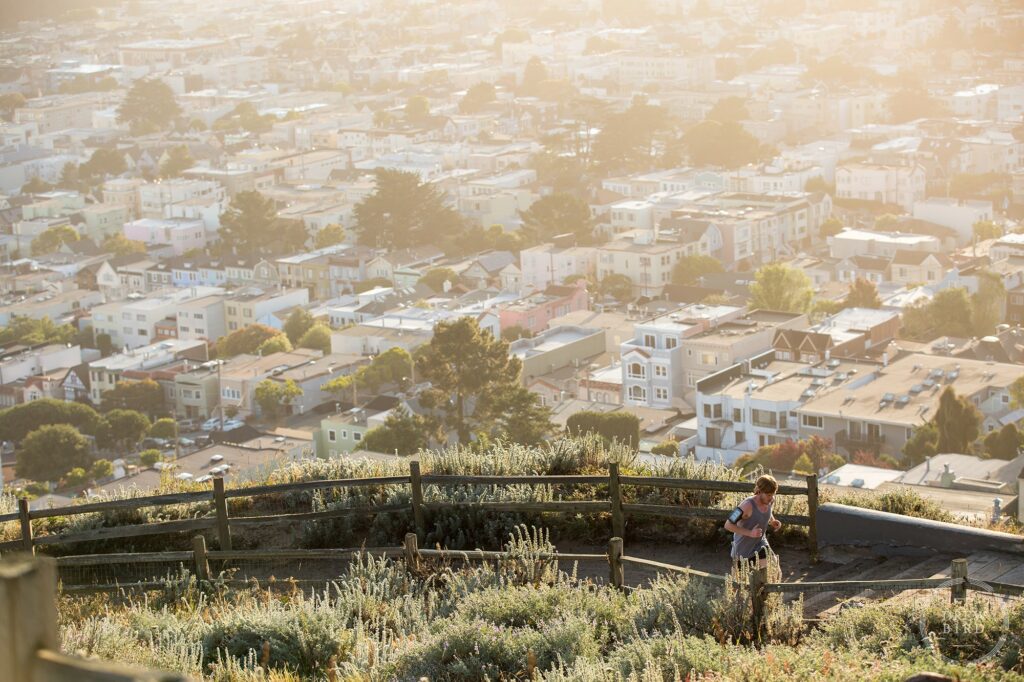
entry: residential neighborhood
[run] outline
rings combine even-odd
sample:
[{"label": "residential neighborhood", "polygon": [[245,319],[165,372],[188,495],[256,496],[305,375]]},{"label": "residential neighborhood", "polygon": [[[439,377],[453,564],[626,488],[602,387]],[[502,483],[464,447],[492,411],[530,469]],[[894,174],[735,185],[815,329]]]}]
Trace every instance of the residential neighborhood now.
[{"label": "residential neighborhood", "polygon": [[[1024,398],[1024,61],[1020,54],[1024,9],[1008,2],[827,2],[790,14],[777,3],[675,1],[542,3],[544,12],[501,1],[374,3],[355,0],[248,3],[99,3],[55,17],[24,10],[3,21],[0,52],[0,360],[0,418],[13,421],[35,400],[74,402],[97,412],[138,411],[152,426],[169,419],[174,431],[157,438],[144,429],[115,441],[83,429],[88,459],[118,461],[116,467],[29,466],[18,427],[7,430],[0,453],[5,488],[87,497],[123,484],[155,487],[154,462],[189,480],[205,475],[196,463],[223,449],[233,477],[273,462],[415,451],[493,438],[530,445],[559,432],[576,412],[635,415],[640,453],[795,471],[793,462],[772,460],[773,447],[820,437],[839,460],[814,462],[807,472],[840,487],[870,480],[954,490],[989,478],[989,459],[1019,464]],[[441,366],[488,357],[452,386]],[[929,461],[952,476],[911,475]],[[999,495],[1018,495],[1011,465]],[[157,456],[141,457],[145,438],[160,440]]]}]

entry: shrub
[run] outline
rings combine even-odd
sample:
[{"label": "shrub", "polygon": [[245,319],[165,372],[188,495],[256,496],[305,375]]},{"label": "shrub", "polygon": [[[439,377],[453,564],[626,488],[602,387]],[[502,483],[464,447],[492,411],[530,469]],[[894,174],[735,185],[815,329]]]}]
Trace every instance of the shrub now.
[{"label": "shrub", "polygon": [[679,443],[674,440],[668,440],[657,444],[653,447],[651,449],[652,454],[667,456],[675,456],[679,454]]},{"label": "shrub", "polygon": [[162,454],[160,450],[156,449],[146,449],[139,453],[140,461],[143,466],[150,467],[162,460]]}]

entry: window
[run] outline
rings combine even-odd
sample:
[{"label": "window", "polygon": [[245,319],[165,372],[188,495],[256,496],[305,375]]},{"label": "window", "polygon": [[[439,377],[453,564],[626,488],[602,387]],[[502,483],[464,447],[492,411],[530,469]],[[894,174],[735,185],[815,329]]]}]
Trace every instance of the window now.
[{"label": "window", "polygon": [[656,337],[651,334],[645,334],[643,341],[644,341],[643,346],[651,348],[656,348]]},{"label": "window", "polygon": [[136,321],[146,321],[146,316],[143,314],[136,314]]},{"label": "window", "polygon": [[740,444],[745,442],[745,432],[737,431],[735,434],[735,443]]},{"label": "window", "polygon": [[630,399],[642,401],[646,400],[646,391],[643,387],[639,386],[631,386],[629,390],[629,395]]},{"label": "window", "polygon": [[129,327],[123,327],[122,330],[125,335],[129,335],[132,333],[132,329]]},{"label": "window", "polygon": [[336,442],[337,438],[336,431],[332,429],[333,430],[328,430],[328,440],[331,442]]},{"label": "window", "polygon": [[671,349],[677,347],[677,338],[669,336],[664,339],[666,349]]},{"label": "window", "polygon": [[667,367],[663,365],[654,365],[655,377],[666,377],[668,373]]},{"label": "window", "polygon": [[666,388],[656,387],[655,390],[655,395],[656,399],[661,400],[668,400],[668,391]]},{"label": "window", "polygon": [[739,422],[743,419],[742,415],[743,413],[742,409],[738,408],[733,408],[733,415],[732,420],[735,422]]},{"label": "window", "polygon": [[353,437],[354,441],[358,442],[361,441],[362,437],[363,434],[359,432],[353,432]]},{"label": "window", "polygon": [[718,419],[722,417],[722,404],[705,404],[703,407],[703,413],[705,418],[713,418]]},{"label": "window", "polygon": [[643,365],[639,363],[632,363],[629,365],[628,376],[631,378],[638,378],[642,379],[646,377],[645,370]]},{"label": "window", "polygon": [[137,332],[139,336],[144,336],[142,337],[148,336],[148,331],[145,329],[138,329]]},{"label": "window", "polygon": [[777,414],[773,412],[757,409],[752,409],[752,421],[755,426],[774,428],[777,426]]},{"label": "window", "polygon": [[1001,395],[1001,401],[1003,404],[1007,404],[1011,401],[1008,394],[1005,394]]},{"label": "window", "polygon": [[348,433],[347,429],[341,431],[341,436],[342,438],[347,440],[348,438]]},{"label": "window", "polygon": [[196,319],[200,320],[204,319],[204,315],[201,313],[194,313],[193,315],[194,319]]},{"label": "window", "polygon": [[705,353],[701,353],[701,363],[705,365],[718,365],[718,359],[716,353],[703,352]]},{"label": "window", "polygon": [[131,314],[129,313],[122,313],[122,320],[131,320]]},{"label": "window", "polygon": [[235,315],[237,311],[237,309],[233,306],[227,306],[227,311],[229,315]]},{"label": "window", "polygon": [[184,333],[188,333],[190,330],[190,328],[185,326],[179,326],[179,332]]},{"label": "window", "polygon": [[801,418],[801,425],[807,428],[820,429],[824,429],[824,418],[820,416],[803,414]]}]

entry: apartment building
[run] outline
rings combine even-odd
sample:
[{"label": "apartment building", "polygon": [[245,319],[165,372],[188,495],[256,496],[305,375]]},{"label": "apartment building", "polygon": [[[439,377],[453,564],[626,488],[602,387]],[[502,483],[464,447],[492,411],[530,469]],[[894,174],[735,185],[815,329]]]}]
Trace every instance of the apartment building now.
[{"label": "apartment building", "polygon": [[169,245],[172,249],[174,254],[180,256],[188,252],[205,248],[207,243],[207,228],[201,220],[179,219],[160,219],[142,218],[124,224],[123,229],[124,236],[128,239],[142,242],[148,245]]},{"label": "apartment building", "polygon": [[309,290],[305,288],[295,288],[267,291],[258,287],[248,287],[224,298],[224,321],[227,334],[258,322],[266,324],[273,322],[272,317],[273,313],[297,306],[306,306],[310,300]]},{"label": "apartment building", "polygon": [[543,290],[551,284],[561,284],[570,275],[586,276],[594,273],[596,268],[597,251],[594,247],[560,246],[554,243],[548,243],[521,250],[519,265],[524,289]]},{"label": "apartment building", "polygon": [[89,363],[90,397],[93,403],[99,405],[102,401],[102,394],[114,388],[128,374],[148,371],[174,364],[186,359],[204,363],[208,359],[206,343],[199,341],[184,341],[169,339],[163,341],[95,360]]},{"label": "apartment building", "polygon": [[[59,369],[65,369],[77,366],[83,362],[83,350],[78,344],[45,344],[31,347],[18,347],[0,352],[0,385],[10,384],[38,374],[47,374]],[[87,351],[87,354],[99,354],[95,351]]]},{"label": "apartment building", "polygon": [[942,240],[932,235],[864,230],[846,227],[840,232],[827,238],[830,255],[837,258],[850,258],[858,256],[870,256],[884,258],[891,258],[899,251],[908,251],[928,253],[937,253],[943,250]]},{"label": "apartment building", "polygon": [[652,232],[638,232],[632,240],[619,239],[597,247],[597,278],[602,279],[613,274],[625,275],[633,282],[633,295],[653,297],[660,296],[671,281],[672,269],[685,253],[686,249],[683,244],[674,242],[655,241]]},{"label": "apartment building", "polygon": [[213,295],[181,302],[177,307],[175,312],[176,326],[176,338],[183,340],[198,340],[215,341],[226,334],[225,308],[224,297],[220,295]]},{"label": "apartment building", "polygon": [[822,391],[796,410],[800,423],[799,437],[818,435],[831,439],[839,450],[849,454],[858,450],[868,450],[898,456],[916,427],[934,417],[942,391],[949,386],[973,403],[983,415],[982,433],[998,429],[1008,419],[1013,421],[1009,386],[1024,373],[1024,366],[1012,364],[916,353],[876,367],[874,371],[861,373],[832,390]]},{"label": "apartment building", "polygon": [[92,310],[92,323],[94,334],[97,338],[104,334],[108,335],[114,347],[136,348],[149,345],[155,337],[155,325],[166,319],[175,319],[179,305],[187,301],[222,294],[224,290],[216,287],[193,287],[188,289],[165,289],[146,295],[137,293],[131,294],[124,300],[97,306]]},{"label": "apartment building", "polygon": [[161,219],[170,217],[166,209],[172,205],[190,201],[209,200],[219,203],[226,201],[226,192],[219,183],[208,180],[174,179],[134,186],[140,218]]},{"label": "apartment building", "polygon": [[26,317],[37,320],[48,318],[59,324],[70,321],[85,314],[88,310],[103,302],[102,292],[85,289],[73,289],[66,291],[59,291],[51,289],[28,296],[10,297],[0,304],[0,326],[7,326],[13,317]]},{"label": "apartment building", "polygon": [[243,354],[234,357],[220,366],[220,403],[224,409],[230,409],[243,419],[260,413],[259,407],[255,400],[255,388],[263,380],[317,360],[323,355],[320,351],[302,348],[289,352],[282,352],[261,356]]},{"label": "apartment building", "polygon": [[550,321],[555,318],[580,310],[587,310],[589,306],[589,297],[586,286],[586,280],[581,279],[572,285],[565,286],[551,285],[539,292],[524,297],[500,308],[499,316],[502,330],[512,327],[520,327],[535,335],[547,329]]},{"label": "apartment building", "polygon": [[401,404],[400,399],[389,396],[378,396],[369,402],[359,407],[346,406],[338,413],[325,418],[321,421],[320,428],[316,435],[317,455],[321,457],[335,457],[358,449],[367,432],[376,427],[382,426],[391,412]]},{"label": "apartment building", "polygon": [[923,167],[915,164],[902,166],[858,163],[853,163],[839,166],[836,171],[836,197],[846,199],[855,199],[897,205],[909,213],[913,211],[915,203],[925,199],[926,181],[926,173]]}]

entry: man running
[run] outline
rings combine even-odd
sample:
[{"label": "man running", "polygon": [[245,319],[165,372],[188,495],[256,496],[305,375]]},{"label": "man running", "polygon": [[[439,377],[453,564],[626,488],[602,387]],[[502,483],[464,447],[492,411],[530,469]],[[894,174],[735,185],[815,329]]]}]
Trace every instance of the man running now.
[{"label": "man running", "polygon": [[767,564],[767,558],[770,547],[766,537],[768,528],[777,531],[783,524],[773,516],[772,510],[775,496],[778,489],[778,482],[771,475],[763,475],[756,480],[753,496],[744,499],[730,514],[724,525],[725,530],[733,533],[733,541],[731,547],[731,557],[737,565],[747,562],[752,566],[763,569]]}]

